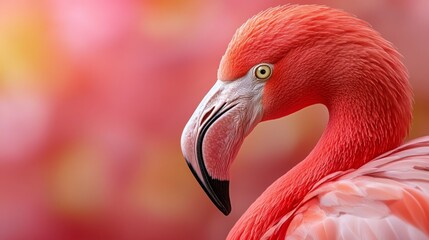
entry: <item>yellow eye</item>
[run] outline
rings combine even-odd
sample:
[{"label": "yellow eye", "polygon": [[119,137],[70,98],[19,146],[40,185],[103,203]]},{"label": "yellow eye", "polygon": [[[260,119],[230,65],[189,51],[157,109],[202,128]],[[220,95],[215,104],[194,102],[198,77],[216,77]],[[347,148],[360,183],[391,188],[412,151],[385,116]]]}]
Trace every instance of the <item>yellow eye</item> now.
[{"label": "yellow eye", "polygon": [[264,80],[270,77],[272,73],[272,70],[270,66],[266,64],[261,64],[255,68],[255,77],[259,79]]}]

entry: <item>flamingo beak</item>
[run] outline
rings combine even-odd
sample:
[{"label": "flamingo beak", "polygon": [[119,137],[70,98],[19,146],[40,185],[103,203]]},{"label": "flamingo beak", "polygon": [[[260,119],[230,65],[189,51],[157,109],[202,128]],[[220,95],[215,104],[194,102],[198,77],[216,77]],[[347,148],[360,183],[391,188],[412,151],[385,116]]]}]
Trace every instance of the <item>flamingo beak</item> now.
[{"label": "flamingo beak", "polygon": [[[225,102],[221,107],[219,107],[215,113],[207,119],[207,121],[201,124],[200,129],[198,129],[195,143],[196,159],[194,161],[190,161],[185,155],[185,159],[192,173],[206,193],[219,210],[226,215],[230,214],[231,208],[229,193],[229,181],[215,178],[208,172],[205,159],[203,154],[203,150],[204,144],[209,144],[205,138],[208,131],[216,122],[217,120],[234,107],[234,105],[224,108],[226,104]],[[213,144],[219,144],[217,143],[210,143]],[[193,166],[196,165],[196,168]]]},{"label": "flamingo beak", "polygon": [[228,82],[218,80],[202,101],[193,114],[184,129],[181,140],[182,151],[186,161],[192,173],[211,200],[221,212],[227,215],[231,212],[231,206],[229,194],[229,171],[230,165],[235,158],[244,139],[262,118],[262,108],[260,102],[262,86],[256,84],[246,76],[242,78],[234,81]]}]

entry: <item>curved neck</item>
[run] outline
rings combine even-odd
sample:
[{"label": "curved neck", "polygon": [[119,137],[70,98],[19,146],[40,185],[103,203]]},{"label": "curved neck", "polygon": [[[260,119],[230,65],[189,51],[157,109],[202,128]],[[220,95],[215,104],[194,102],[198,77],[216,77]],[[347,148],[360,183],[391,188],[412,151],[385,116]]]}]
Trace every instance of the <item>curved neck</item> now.
[{"label": "curved neck", "polygon": [[361,87],[348,83],[343,85],[328,93],[322,100],[329,111],[329,122],[319,141],[308,157],[272,184],[251,206],[236,224],[227,239],[259,239],[267,230],[278,222],[281,218],[294,209],[315,184],[324,177],[334,172],[357,168],[381,154],[400,145],[408,132],[408,128],[411,118],[411,102],[406,78],[398,80],[381,79],[383,84],[370,88],[371,84]]}]

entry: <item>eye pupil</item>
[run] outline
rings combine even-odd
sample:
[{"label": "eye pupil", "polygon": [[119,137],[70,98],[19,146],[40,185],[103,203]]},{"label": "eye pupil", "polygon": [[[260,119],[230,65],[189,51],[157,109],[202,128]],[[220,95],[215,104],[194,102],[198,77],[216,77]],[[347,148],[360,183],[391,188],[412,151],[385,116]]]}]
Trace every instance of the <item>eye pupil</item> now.
[{"label": "eye pupil", "polygon": [[266,70],[265,69],[261,69],[260,72],[261,74],[265,75],[266,74]]}]

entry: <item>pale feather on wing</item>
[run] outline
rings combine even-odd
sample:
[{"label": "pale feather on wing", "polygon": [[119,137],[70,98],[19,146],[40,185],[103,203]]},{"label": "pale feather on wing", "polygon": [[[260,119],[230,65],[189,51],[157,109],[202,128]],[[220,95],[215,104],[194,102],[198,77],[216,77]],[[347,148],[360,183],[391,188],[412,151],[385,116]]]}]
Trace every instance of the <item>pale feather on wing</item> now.
[{"label": "pale feather on wing", "polygon": [[[384,154],[356,170],[331,174],[315,185],[313,189],[304,199],[296,209],[285,216],[275,225],[269,229],[262,239],[269,239],[280,232],[286,233],[285,239],[429,239],[429,137],[424,137],[413,141]],[[291,223],[287,227],[286,221]],[[285,231],[284,227],[289,228]]]}]

